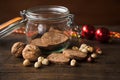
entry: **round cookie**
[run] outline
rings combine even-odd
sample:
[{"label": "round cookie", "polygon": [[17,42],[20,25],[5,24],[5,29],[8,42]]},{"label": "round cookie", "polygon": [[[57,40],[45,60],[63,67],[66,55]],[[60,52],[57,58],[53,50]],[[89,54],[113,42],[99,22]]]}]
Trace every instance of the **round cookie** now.
[{"label": "round cookie", "polygon": [[50,54],[47,58],[50,62],[54,63],[63,64],[67,63],[71,60],[63,55],[65,54],[59,53],[54,53]]},{"label": "round cookie", "polygon": [[84,53],[78,50],[67,49],[63,51],[63,53],[65,56],[66,57],[72,59],[80,60],[86,58],[87,57],[87,53]]}]

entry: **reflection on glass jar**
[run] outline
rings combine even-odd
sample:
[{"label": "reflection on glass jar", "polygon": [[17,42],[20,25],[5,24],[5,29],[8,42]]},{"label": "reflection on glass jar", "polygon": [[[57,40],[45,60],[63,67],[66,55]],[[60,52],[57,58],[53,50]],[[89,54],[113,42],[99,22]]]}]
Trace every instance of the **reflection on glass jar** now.
[{"label": "reflection on glass jar", "polygon": [[31,8],[27,10],[26,9],[25,15],[28,21],[27,20],[26,29],[26,34],[28,43],[30,43],[38,46],[44,50],[47,51],[59,51],[63,50],[63,49],[68,47],[69,43],[70,37],[67,33],[67,30],[68,32],[71,28],[70,26],[72,23],[73,15],[69,13],[69,10],[65,7],[61,6],[57,6],[49,5],[47,6],[42,6]]}]

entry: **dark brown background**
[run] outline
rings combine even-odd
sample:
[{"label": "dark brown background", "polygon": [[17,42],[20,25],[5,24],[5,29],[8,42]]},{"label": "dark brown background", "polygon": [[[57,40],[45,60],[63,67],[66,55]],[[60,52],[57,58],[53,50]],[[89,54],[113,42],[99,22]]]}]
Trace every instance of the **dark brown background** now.
[{"label": "dark brown background", "polygon": [[120,23],[120,0],[0,0],[0,24],[7,21],[12,18],[17,17],[15,16],[19,16],[19,11],[25,9],[27,9],[34,6],[43,5],[59,5],[68,7],[71,12],[71,13],[75,14],[75,22],[78,24],[95,24],[112,25],[119,25]]}]

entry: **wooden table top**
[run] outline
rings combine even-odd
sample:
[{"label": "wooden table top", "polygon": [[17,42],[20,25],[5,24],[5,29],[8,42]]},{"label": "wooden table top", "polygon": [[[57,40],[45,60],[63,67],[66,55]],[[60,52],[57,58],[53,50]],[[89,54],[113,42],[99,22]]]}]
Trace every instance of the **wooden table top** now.
[{"label": "wooden table top", "polygon": [[[25,36],[17,34],[12,34],[7,37],[1,40],[0,41],[0,80],[120,80],[120,40],[118,39],[114,39],[112,43],[106,44],[98,43],[100,42],[93,40],[95,41],[88,41],[87,43],[91,45],[96,47],[100,47],[103,51],[103,55],[99,56],[95,63],[80,62],[78,66],[76,67],[72,67],[68,65],[60,65],[54,64],[47,66],[41,67],[40,69],[36,69],[32,67],[24,67],[22,64],[23,59],[16,58],[10,54],[10,49],[14,42],[21,41],[25,41]],[[115,31],[120,32],[119,26],[110,26],[108,27],[111,31]]]}]

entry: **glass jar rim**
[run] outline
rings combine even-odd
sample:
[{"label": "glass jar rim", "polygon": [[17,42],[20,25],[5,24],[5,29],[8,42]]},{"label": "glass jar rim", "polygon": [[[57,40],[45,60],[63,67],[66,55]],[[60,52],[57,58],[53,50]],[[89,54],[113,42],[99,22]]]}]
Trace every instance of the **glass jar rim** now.
[{"label": "glass jar rim", "polygon": [[[64,6],[50,5],[43,5],[45,6],[40,6],[29,8],[30,9],[26,10],[26,14],[25,14],[27,18],[31,19],[35,19],[36,21],[36,19],[43,20],[53,20],[58,19],[65,18],[69,16],[69,12],[68,8],[64,7]],[[63,14],[60,16],[47,18],[45,17],[41,17],[41,13],[37,13],[37,11],[45,12],[49,11],[54,12],[59,14]]]}]

